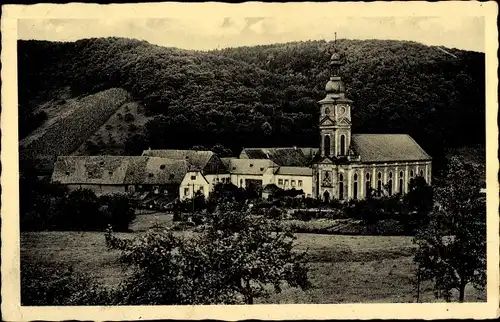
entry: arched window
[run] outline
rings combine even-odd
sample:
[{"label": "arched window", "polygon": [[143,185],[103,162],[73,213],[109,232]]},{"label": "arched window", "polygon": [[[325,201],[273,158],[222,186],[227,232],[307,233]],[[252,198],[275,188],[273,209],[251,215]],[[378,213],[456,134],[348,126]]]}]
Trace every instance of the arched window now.
[{"label": "arched window", "polygon": [[325,114],[328,115],[330,114],[330,108],[328,107],[326,107],[324,111]]},{"label": "arched window", "polygon": [[325,156],[329,156],[330,155],[330,151],[331,147],[330,137],[329,135],[325,135],[324,140],[324,154]]},{"label": "arched window", "polygon": [[424,171],[422,170],[420,170],[420,176],[423,177],[424,175]]},{"label": "arched window", "polygon": [[377,178],[378,176],[377,187],[377,192],[379,196],[381,195],[382,191],[382,173],[380,172],[378,172]]},{"label": "arched window", "polygon": [[393,187],[393,179],[392,181],[393,176],[393,172],[391,170],[389,173],[388,190],[388,194],[391,195],[392,195]]},{"label": "arched window", "polygon": [[403,171],[400,171],[399,174],[399,187],[398,191],[401,193],[403,193]]},{"label": "arched window", "polygon": [[371,173],[367,172],[365,178],[366,176],[365,189],[365,196],[369,196],[369,195],[371,191],[371,179],[370,174]]},{"label": "arched window", "polygon": [[412,170],[410,170],[410,178],[413,178],[414,176],[414,171]]},{"label": "arched window", "polygon": [[345,135],[341,135],[340,140],[340,155],[345,155]]},{"label": "arched window", "polygon": [[343,200],[344,198],[344,189],[343,176],[341,173],[339,176],[339,200]]},{"label": "arched window", "polygon": [[353,186],[353,199],[356,200],[358,199],[358,176],[356,172],[353,177],[354,181]]}]

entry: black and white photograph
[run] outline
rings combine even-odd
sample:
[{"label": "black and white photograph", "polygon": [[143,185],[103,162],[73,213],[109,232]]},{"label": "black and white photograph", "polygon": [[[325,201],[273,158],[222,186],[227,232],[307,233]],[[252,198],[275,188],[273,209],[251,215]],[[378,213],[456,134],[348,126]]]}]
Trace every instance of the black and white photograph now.
[{"label": "black and white photograph", "polygon": [[[62,308],[58,319],[81,318],[70,314],[72,306],[98,319],[97,307],[113,308],[118,315],[120,308],[193,307],[203,318],[203,305],[222,310],[234,308],[265,310],[273,306],[274,315],[289,318],[299,305],[332,304],[324,308],[323,317],[336,318],[334,307],[354,304],[352,312],[364,311],[362,304],[408,304],[417,317],[430,312],[410,306],[424,303],[447,314],[478,304],[468,317],[484,314],[492,318],[498,315],[498,207],[497,56],[496,2],[457,3],[439,10],[441,3],[409,3],[407,12],[397,3],[218,3],[110,5],[75,4],[4,7],[2,24],[2,63],[2,291],[13,283],[10,317],[36,319],[37,309]],[[392,306],[385,306],[383,316],[391,317]],[[171,318],[166,308],[160,317]],[[405,306],[393,311],[405,314]]]}]

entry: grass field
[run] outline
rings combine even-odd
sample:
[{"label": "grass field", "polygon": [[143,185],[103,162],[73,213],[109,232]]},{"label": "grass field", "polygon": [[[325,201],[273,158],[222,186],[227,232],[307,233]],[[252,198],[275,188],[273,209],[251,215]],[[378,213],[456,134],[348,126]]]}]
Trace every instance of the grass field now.
[{"label": "grass field", "polygon": [[[312,288],[306,291],[292,288],[284,288],[283,292],[268,299],[261,299],[259,303],[344,303],[367,302],[415,302],[411,281],[414,267],[412,260],[413,247],[411,237],[393,236],[353,236],[306,234],[297,234],[296,247],[297,251],[307,251]],[[92,274],[101,282],[111,286],[116,285],[127,273],[118,261],[119,252],[109,251],[106,247],[103,233],[95,232],[35,232],[21,234],[21,267],[27,265],[50,266],[56,264],[72,265],[75,270]],[[133,237],[155,224],[171,225],[171,215],[157,214],[139,215],[131,227],[135,232],[118,234],[124,237]],[[466,301],[485,301],[485,294],[470,288],[466,291]],[[435,301],[428,283],[423,288],[422,300],[427,301]]]}]

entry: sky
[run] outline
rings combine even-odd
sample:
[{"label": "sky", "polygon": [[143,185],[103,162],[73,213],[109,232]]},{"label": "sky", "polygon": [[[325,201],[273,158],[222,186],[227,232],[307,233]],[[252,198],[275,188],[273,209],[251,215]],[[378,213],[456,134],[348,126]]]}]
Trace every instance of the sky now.
[{"label": "sky", "polygon": [[310,40],[332,40],[336,31],[339,38],[356,39],[384,39],[417,41],[423,44],[485,52],[485,19],[480,16],[403,16],[381,17],[339,16],[331,17],[325,12],[314,15],[292,15],[272,13],[274,15],[229,15],[225,12],[219,14],[213,12],[200,20],[200,16],[178,16],[170,18],[127,17],[119,18],[111,16],[105,18],[63,19],[46,19],[34,18],[18,20],[18,37],[25,40],[29,39],[63,41],[72,41],[84,38],[114,36],[140,39],[159,45],[189,49],[206,50],[229,47],[247,46]]}]

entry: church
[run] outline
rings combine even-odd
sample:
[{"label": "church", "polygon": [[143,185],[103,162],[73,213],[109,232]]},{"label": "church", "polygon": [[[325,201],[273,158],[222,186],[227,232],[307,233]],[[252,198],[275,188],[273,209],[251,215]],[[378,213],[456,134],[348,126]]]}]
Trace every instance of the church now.
[{"label": "church", "polygon": [[[244,149],[239,158],[265,158],[273,160],[279,166],[307,166],[311,168],[312,189],[311,194],[313,198],[321,199],[327,202],[333,198],[341,201],[365,199],[370,193],[379,196],[400,193],[404,194],[408,192],[410,180],[418,176],[423,177],[430,185],[432,158],[407,134],[357,134],[351,133],[351,125],[352,101],[346,97],[344,84],[339,72],[342,64],[343,57],[335,50],[330,59],[330,78],[325,87],[326,96],[319,101],[320,115],[319,120],[320,140],[319,149],[305,148]],[[274,155],[280,150],[282,155],[287,150],[296,156],[285,158]],[[287,189],[281,182],[276,182],[278,188]],[[286,165],[282,162],[284,158]]]},{"label": "church", "polygon": [[99,194],[120,193],[165,195],[170,199],[190,199],[198,192],[208,197],[218,183],[231,183],[241,188],[257,188],[265,199],[277,189],[302,191],[304,196],[328,201],[335,199],[341,201],[365,199],[368,195],[389,196],[398,193],[404,194],[408,192],[410,181],[418,176],[423,177],[430,185],[432,158],[407,134],[351,134],[352,101],[346,97],[344,84],[339,73],[343,58],[335,49],[330,60],[330,78],[325,87],[326,96],[319,103],[320,115],[318,120],[320,141],[317,148],[313,147],[244,148],[238,158],[221,158],[210,151],[174,150],[145,150],[141,156],[59,156],[51,179],[66,185],[72,189],[85,188],[91,189]]}]

